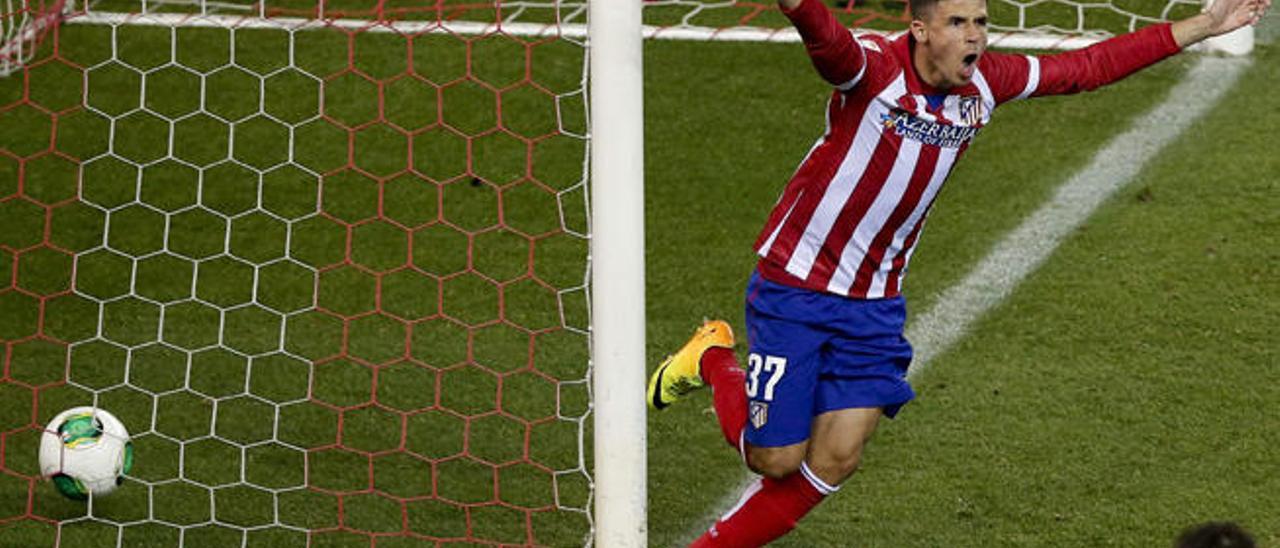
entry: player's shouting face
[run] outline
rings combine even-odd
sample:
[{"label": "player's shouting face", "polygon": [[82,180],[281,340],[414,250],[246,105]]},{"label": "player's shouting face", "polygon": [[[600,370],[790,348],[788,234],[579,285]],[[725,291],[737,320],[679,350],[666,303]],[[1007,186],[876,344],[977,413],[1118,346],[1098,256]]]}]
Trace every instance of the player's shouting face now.
[{"label": "player's shouting face", "polygon": [[987,25],[988,19],[985,0],[917,0],[910,3],[915,11],[909,28],[916,41],[913,57],[915,66],[921,77],[929,84],[939,88],[949,88],[967,85],[971,80],[979,59],[987,47]]}]

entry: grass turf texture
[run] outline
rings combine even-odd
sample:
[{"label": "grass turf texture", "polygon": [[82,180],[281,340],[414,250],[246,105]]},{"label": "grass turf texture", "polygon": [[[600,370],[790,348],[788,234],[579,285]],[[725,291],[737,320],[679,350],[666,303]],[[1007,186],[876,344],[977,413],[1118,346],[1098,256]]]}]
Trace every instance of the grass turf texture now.
[{"label": "grass turf texture", "polygon": [[[864,468],[778,546],[1004,546],[1164,546],[1186,525],[1212,519],[1237,519],[1272,543],[1280,533],[1268,495],[1279,487],[1266,470],[1276,424],[1263,410],[1275,394],[1277,288],[1276,228],[1274,163],[1265,142],[1249,137],[1276,120],[1264,92],[1276,77],[1275,48],[1262,48],[1243,83],[1092,217],[1012,298],[977,324],[971,336],[916,381],[919,398],[895,421],[886,421],[865,455]],[[719,45],[694,51],[651,45],[648,68],[650,351],[655,357],[680,346],[699,317],[724,315],[741,327],[741,292],[753,260],[749,246],[788,174],[822,126],[820,115],[825,95],[799,49]],[[922,311],[990,248],[1135,117],[1159,103],[1193,60],[1183,57],[1096,94],[1024,102],[1002,108],[956,170],[932,215],[906,286],[911,311]],[[651,543],[675,545],[710,523],[712,511],[744,478],[739,458],[723,444],[705,393],[650,419]],[[700,88],[739,113],[731,118],[694,107],[663,108],[662,97],[695,97]],[[733,138],[670,149],[657,145],[707,127]],[[679,209],[689,212],[683,222],[651,220]]]},{"label": "grass turf texture", "polygon": [[[1222,493],[1248,489],[1264,494],[1265,478],[1255,475],[1221,486],[1195,482],[1200,471],[1185,465],[1170,485],[1154,474],[1140,475],[1122,465],[1140,464],[1143,470],[1172,469],[1187,453],[1164,455],[1154,447],[1187,447],[1206,434],[1222,435],[1215,447],[1232,448],[1236,457],[1219,461],[1217,481],[1236,480],[1235,463],[1262,461],[1265,449],[1261,417],[1231,420],[1224,407],[1246,417],[1256,403],[1267,400],[1255,378],[1265,365],[1276,363],[1274,351],[1268,348],[1265,318],[1274,316],[1275,292],[1256,280],[1228,285],[1233,293],[1252,286],[1258,297],[1233,299],[1232,309],[1213,321],[1204,310],[1222,310],[1215,292],[1194,284],[1225,283],[1231,278],[1217,279],[1226,264],[1264,281],[1275,276],[1276,257],[1266,257],[1250,271],[1242,250],[1274,249],[1275,218],[1256,208],[1276,188],[1265,177],[1276,168],[1231,158],[1265,156],[1235,132],[1237,123],[1265,128],[1268,121],[1230,117],[1230,108],[1196,127],[1234,145],[1200,150],[1200,138],[1190,139],[1179,155],[1161,156],[1169,168],[1160,178],[1136,183],[1095,220],[1025,289],[981,326],[971,341],[939,361],[921,383],[921,398],[901,419],[887,425],[871,446],[866,468],[841,494],[827,502],[788,542],[795,546],[844,544],[850,537],[870,545],[972,545],[996,539],[1005,544],[1142,544],[1163,543],[1175,528],[1203,517],[1238,517],[1255,527],[1267,525],[1265,514],[1251,519],[1244,511],[1212,513],[1221,508],[1246,508],[1243,501],[1224,506]],[[783,182],[821,127],[821,106],[826,94],[797,46],[648,43],[647,47],[648,187],[650,350],[655,358],[679,346],[702,315],[725,315],[741,327],[741,289],[752,262],[750,244]],[[101,404],[119,413],[134,431],[139,447],[138,479],[154,482],[178,477],[179,458],[192,481],[225,485],[214,498],[219,518],[242,526],[272,521],[264,507],[271,497],[239,483],[241,464],[249,479],[280,490],[303,483],[301,455],[276,443],[242,454],[231,444],[209,440],[187,442],[185,450],[158,435],[141,436],[154,421],[154,431],[187,441],[209,431],[211,419],[217,415],[219,436],[242,445],[273,437],[308,448],[334,442],[337,412],[311,403],[283,404],[279,419],[267,420],[261,411],[305,396],[307,363],[278,356],[245,361],[218,349],[195,353],[189,378],[192,387],[222,397],[216,414],[208,400],[181,389],[187,374],[173,369],[173,354],[160,352],[124,374],[119,348],[93,343],[71,359],[74,380],[101,391]],[[1035,206],[1133,116],[1160,101],[1163,90],[1179,77],[1187,62],[1176,60],[1104,93],[1075,98],[1043,100],[1003,108],[955,174],[931,220],[908,286],[913,310],[923,310],[940,289],[960,278],[971,263]],[[704,413],[710,400],[704,395],[651,419],[651,542],[667,546],[706,522],[708,510],[742,478],[740,465],[720,440],[712,418]],[[200,215],[186,233],[173,231],[186,225],[170,222],[171,247],[177,236],[189,254],[209,253],[223,244],[209,236],[211,226],[232,237],[228,244],[252,266],[288,254],[301,264],[288,275],[257,298],[304,308],[313,295],[312,270],[342,259],[346,233],[336,223],[303,220],[311,203],[295,201],[300,192],[282,192],[279,203],[268,200],[264,181],[263,209],[288,216],[298,235],[282,247],[269,219],[247,214],[249,237],[236,241],[233,220],[223,226],[211,215]],[[120,209],[122,221],[111,222],[121,233],[114,242],[101,211],[81,205],[58,206],[52,218],[51,241],[76,252],[96,247],[104,239],[137,255],[155,247],[161,233],[152,216],[132,206],[131,183],[117,189],[119,162],[106,162],[99,176],[86,171],[87,191],[97,179],[108,186],[86,196]],[[352,258],[382,269],[410,253],[430,271],[450,271],[465,267],[465,244],[448,231],[434,239],[414,233],[415,241],[430,241],[429,252],[415,254],[390,230],[369,236],[367,247],[352,239]],[[152,278],[154,298],[179,299],[193,291],[228,308],[242,301],[245,287],[231,282],[244,267],[225,261],[213,263],[211,279],[203,284],[195,268],[183,277],[195,285],[169,284],[171,275]],[[27,484],[14,475],[33,475],[36,435],[29,430],[6,436],[5,476],[0,476],[0,519],[25,512]],[[32,259],[6,251],[5,266],[17,265],[19,285],[43,295],[59,293],[70,285],[69,261],[60,254],[39,250]],[[199,522],[213,513],[207,491],[185,482],[158,487],[151,494],[159,518],[180,523]],[[342,451],[322,451],[312,460],[312,484],[329,489],[355,489],[368,482],[368,462]],[[306,529],[336,526],[336,498],[299,489],[280,497],[280,521]],[[97,324],[96,308],[82,298],[54,297],[47,308],[43,326],[62,340],[74,340],[91,335]],[[177,306],[171,315],[166,304],[166,329],[181,318],[173,334],[180,349],[201,349],[217,342],[217,312],[201,306]],[[343,425],[343,445],[372,450],[394,446],[394,412],[347,413]],[[332,375],[316,370],[316,396],[339,405],[356,405],[373,388],[368,372],[343,361]],[[319,298],[341,314],[356,314],[369,308],[368,277],[348,269],[338,269],[331,280],[322,276]],[[103,121],[83,112],[70,112],[59,120],[58,148],[79,157],[91,157],[102,151]],[[349,525],[376,531],[400,530],[400,509],[381,496],[354,496],[345,499]],[[1177,372],[1208,376],[1219,389],[1204,395],[1172,386],[1125,409],[1114,401],[1141,391],[1113,389],[1128,378],[1144,391],[1163,379],[1170,364],[1181,364]],[[127,70],[110,63],[98,83],[90,76],[90,100],[103,110],[126,109],[138,96]],[[519,445],[519,422],[498,420],[491,427],[480,421],[468,440],[472,454],[509,458]],[[50,130],[29,108],[5,112],[0,131],[5,147],[25,155],[46,146],[30,139]],[[65,71],[56,66],[33,70],[31,100],[70,108],[78,103],[78,73],[44,77],[45,71]],[[32,384],[61,380],[61,358],[53,344],[21,346],[24,365],[8,375]],[[77,273],[77,286],[95,291],[95,298],[118,294],[127,273],[119,258],[104,254]],[[374,467],[397,486],[393,495],[410,496],[424,493],[422,463],[393,450]],[[559,421],[552,435],[534,437],[529,450],[554,469],[569,469],[575,465],[573,430]],[[347,150],[322,124],[316,135],[306,134],[296,160],[315,169],[332,169],[345,161],[333,159]],[[147,489],[133,482],[95,509],[99,516],[117,521],[146,520]],[[414,357],[427,361],[466,361],[466,329],[423,329],[433,336],[414,345],[431,353]],[[409,512],[410,530],[460,535],[462,515],[448,505],[426,503]],[[465,375],[456,389],[441,392],[451,406],[472,413],[493,404],[492,382],[483,375]],[[333,353],[334,321],[321,319],[296,336],[286,335],[284,344],[304,358]],[[423,451],[434,457],[460,450],[460,420],[422,420]],[[102,29],[66,27],[64,54],[78,63],[92,64],[104,57]],[[409,372],[401,379],[379,377],[379,398],[403,406],[425,405],[420,387],[434,381]],[[353,328],[349,345],[380,356],[403,345],[394,325],[383,323],[365,330]],[[27,424],[31,411],[31,392],[6,379],[0,412],[5,431]],[[432,141],[431,155],[414,155],[414,159],[441,158],[441,163],[418,166],[425,174],[447,178],[466,171],[459,159],[457,139]],[[368,116],[367,84],[339,79],[334,86],[351,88],[331,97],[335,118]],[[580,151],[571,143],[534,160],[534,170],[550,169],[564,177],[546,176],[570,184],[580,168]],[[449,207],[467,231],[493,223],[493,197],[476,200],[469,193]],[[127,546],[173,545],[179,530],[160,523],[142,523],[125,528],[122,539]],[[52,526],[21,519],[0,526],[4,541],[36,546],[52,544]],[[115,545],[115,529],[99,524],[79,522],[63,526],[64,545]],[[550,361],[558,378],[578,378],[582,361],[580,338],[568,335],[564,344],[537,347],[559,349]],[[478,534],[487,539],[517,541],[523,536],[511,516],[498,511],[477,515]],[[408,158],[394,146],[357,145],[355,161],[375,171],[391,169]],[[83,516],[83,507],[58,499],[49,486],[38,485],[34,510],[42,516],[64,519]],[[571,515],[564,523],[534,524],[539,543],[576,545],[584,526]],[[63,387],[40,389],[40,420],[87,398],[86,391]],[[33,320],[31,299],[5,296],[8,314],[0,322],[8,338],[16,338]],[[478,244],[477,251],[496,250],[492,266],[476,266],[500,278],[518,276],[520,261],[503,261],[499,257],[521,255],[521,244]],[[445,116],[462,116],[455,123],[475,130],[491,123],[485,111],[464,106],[476,93],[464,93],[446,104]],[[1187,243],[1188,219],[1204,219],[1203,229],[1213,233],[1207,221],[1232,222],[1242,226],[1221,227],[1215,238],[1230,231],[1230,244],[1202,239],[1177,253],[1178,243]],[[190,191],[162,190],[150,195],[144,171],[141,200],[167,213],[193,201]],[[484,469],[469,466],[443,472],[445,485],[451,473],[464,480],[455,497],[487,497],[469,492],[493,486]],[[325,201],[339,219],[350,222],[369,209],[367,193],[353,192]],[[3,216],[10,247],[41,238],[28,213]],[[238,542],[239,533],[222,526],[191,528],[183,537],[188,543],[218,545]],[[271,104],[293,112],[292,124],[304,118],[310,104],[296,99],[316,92],[302,79],[296,79],[297,87],[284,87],[281,96],[290,100]],[[1175,165],[1177,159],[1214,158],[1201,178],[1219,181],[1223,164],[1235,166],[1242,172],[1211,186],[1190,178],[1190,167]],[[296,532],[270,528],[248,534],[249,545],[296,545],[305,539]],[[546,501],[546,482],[535,473],[528,487],[503,486],[504,493],[530,503]],[[1239,373],[1252,388],[1253,398],[1235,403],[1224,402],[1226,373]],[[300,63],[312,63],[318,73],[342,64],[322,54],[324,44],[299,47]],[[537,255],[535,269],[581,263],[581,246],[571,238],[560,251],[569,259],[559,260]],[[49,193],[53,202],[74,194],[74,179],[64,177],[38,178],[52,183],[26,193]],[[232,189],[207,195],[212,207],[246,212],[245,195]],[[229,329],[229,345],[243,331],[240,352],[271,346],[258,338],[271,329]],[[210,48],[192,47],[184,63],[206,72],[227,63],[227,57],[202,58]],[[1183,260],[1211,245],[1218,262],[1191,277]],[[368,537],[337,533],[317,535],[315,545],[368,546]],[[204,141],[225,142],[215,128],[212,139],[190,139],[185,146],[195,160],[212,164],[217,153],[201,146]],[[497,333],[491,346],[502,361],[518,360],[524,347]],[[126,154],[146,154],[162,148],[154,139],[124,136],[121,143]],[[499,160],[476,168],[496,178],[519,171],[518,162]],[[1198,325],[1199,332],[1212,335],[1214,329],[1241,335],[1232,337],[1201,336],[1195,349],[1187,348],[1185,325]],[[1135,225],[1131,209],[1151,215],[1159,210],[1168,232],[1152,233],[1149,226],[1157,217]],[[253,99],[211,102],[206,109],[253,111]],[[371,73],[395,74],[397,60],[381,61],[376,56],[363,60]],[[6,104],[21,98],[22,86],[0,79],[0,95]],[[136,48],[124,56],[155,54],[152,39],[124,38]],[[1244,185],[1254,183],[1252,197],[1222,205],[1235,197],[1222,185]],[[0,162],[0,184],[16,185],[15,161]],[[119,318],[150,318],[145,306],[131,300]],[[1229,363],[1234,355],[1259,369],[1224,369],[1195,361]],[[1081,270],[1062,274],[1064,280],[1041,288],[1044,277],[1069,264]],[[1182,308],[1168,309],[1165,284],[1174,284],[1173,292],[1187,299]],[[241,64],[271,66],[270,57],[238,52]],[[1251,101],[1259,108],[1267,107],[1258,90],[1247,96],[1238,90],[1228,101]],[[1187,427],[1164,418],[1182,416],[1181,408],[1200,409]],[[250,391],[268,401],[232,396],[246,379],[253,379]],[[228,78],[226,97],[246,93],[242,78]],[[1185,180],[1184,188],[1209,193],[1199,197],[1161,189]],[[192,44],[223,43],[216,32],[200,33]],[[1102,223],[1107,219],[1143,227],[1135,234]],[[582,271],[568,269],[555,285],[571,286]],[[108,336],[131,341],[147,335],[126,329]],[[573,415],[584,403],[573,396],[561,413]],[[406,100],[402,112],[409,117],[420,111],[417,100]],[[493,297],[467,303],[466,310],[489,307]],[[138,388],[110,387],[137,374]],[[443,61],[440,74],[457,76],[459,67]],[[1115,336],[1134,333],[1136,323],[1152,340]],[[1264,49],[1254,69],[1256,74],[1274,54]],[[435,212],[406,208],[402,215],[431,217]],[[1272,68],[1245,81],[1275,80]],[[1064,257],[1091,237],[1094,242],[1067,261]],[[541,399],[536,388],[527,401],[539,413]],[[1100,307],[1084,321],[1077,317],[1084,307]],[[1235,216],[1214,214],[1225,206],[1245,213]],[[1117,248],[1116,234],[1132,256],[1125,259]],[[1231,436],[1255,440],[1236,449]],[[368,143],[397,139],[384,131]],[[581,504],[581,486],[567,490]],[[330,283],[336,289],[330,301],[323,297]],[[1137,494],[1155,499],[1151,502],[1125,498]],[[1045,381],[1047,374],[1063,375],[1060,382]],[[141,268],[137,288],[148,288]],[[1154,413],[1150,405],[1177,405]],[[488,292],[457,291],[459,298]],[[155,400],[146,394],[176,391]],[[37,168],[66,172],[66,165]],[[181,109],[180,105],[159,104],[158,109]],[[1166,249],[1163,255],[1147,255],[1149,249]],[[1136,280],[1128,285],[1114,283],[1128,276]],[[1010,310],[1022,312],[998,324]],[[271,142],[268,125],[260,142]],[[1202,432],[1201,426],[1222,428],[1216,432]],[[1118,472],[1098,472],[1103,463]],[[1110,417],[1129,417],[1119,426]],[[1075,439],[1076,445],[1064,446],[1062,439]],[[243,149],[252,161],[255,147]],[[1105,265],[1113,265],[1113,271],[1097,273]],[[467,179],[462,191],[476,189]],[[542,250],[559,248],[543,241]],[[181,102],[177,95],[161,102]],[[1098,413],[1100,409],[1130,414]],[[1043,411],[1046,400],[1055,406]],[[271,41],[265,32],[258,39]]]}]

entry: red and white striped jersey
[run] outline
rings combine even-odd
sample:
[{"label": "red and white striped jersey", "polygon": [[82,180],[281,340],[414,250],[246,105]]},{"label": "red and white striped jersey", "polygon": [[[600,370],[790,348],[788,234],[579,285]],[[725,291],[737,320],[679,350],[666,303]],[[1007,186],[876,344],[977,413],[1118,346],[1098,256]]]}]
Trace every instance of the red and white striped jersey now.
[{"label": "red and white striped jersey", "polygon": [[919,78],[911,60],[912,39],[908,33],[892,42],[878,35],[855,39],[819,2],[808,1],[789,14],[798,27],[818,71],[835,86],[826,109],[827,128],[800,165],[777,202],[756,243],[761,276],[778,283],[864,299],[893,297],[900,293],[904,275],[928,213],[950,171],[998,106],[1011,100],[1091,89],[1115,81],[1179,50],[1167,25],[1154,26],[1077,51],[1039,57],[989,52],[982,55],[969,85],[942,90],[933,88]]}]

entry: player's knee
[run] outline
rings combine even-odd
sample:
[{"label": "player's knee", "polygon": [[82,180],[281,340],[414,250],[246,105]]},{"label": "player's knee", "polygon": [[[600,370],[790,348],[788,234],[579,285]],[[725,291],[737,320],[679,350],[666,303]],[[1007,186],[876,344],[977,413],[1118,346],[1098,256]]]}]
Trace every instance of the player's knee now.
[{"label": "player's knee", "polygon": [[770,478],[780,479],[795,472],[799,469],[804,457],[804,449],[794,450],[788,447],[780,448],[762,448],[750,447],[747,453],[747,465],[754,472]]},{"label": "player's knee", "polygon": [[858,455],[848,456],[831,460],[827,467],[831,472],[831,476],[846,478],[854,473],[858,468],[860,464],[860,459]]},{"label": "player's knee", "polygon": [[758,474],[775,479],[780,479],[791,474],[798,470],[800,466],[800,462],[781,457],[771,455],[769,456],[748,457],[748,467],[753,471]]},{"label": "player's knee", "polygon": [[859,468],[861,457],[861,450],[840,452],[816,451],[810,456],[809,465],[813,472],[825,480],[836,484],[841,483],[855,472]]}]

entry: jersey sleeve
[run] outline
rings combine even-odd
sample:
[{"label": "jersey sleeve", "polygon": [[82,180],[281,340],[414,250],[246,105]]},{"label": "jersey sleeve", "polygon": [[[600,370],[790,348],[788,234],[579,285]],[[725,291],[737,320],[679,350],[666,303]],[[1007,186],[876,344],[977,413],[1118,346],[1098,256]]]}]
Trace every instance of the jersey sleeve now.
[{"label": "jersey sleeve", "polygon": [[1095,89],[1122,79],[1181,50],[1172,36],[1171,24],[1166,23],[1147,27],[1138,31],[1115,37],[1082,49],[1050,55],[1034,56],[988,53],[990,68],[983,71],[991,74],[991,86],[997,102],[1030,97],[1071,94]]},{"label": "jersey sleeve", "polygon": [[817,72],[830,84],[843,91],[847,91],[857,86],[865,74],[868,62],[868,57],[861,43],[853,37],[851,31],[843,26],[819,0],[804,0],[799,6],[783,12],[797,29]]},{"label": "jersey sleeve", "polygon": [[979,62],[979,67],[986,80],[997,104],[1030,96],[1034,93],[1039,83],[1039,63],[1037,57],[988,51],[984,53]]}]

